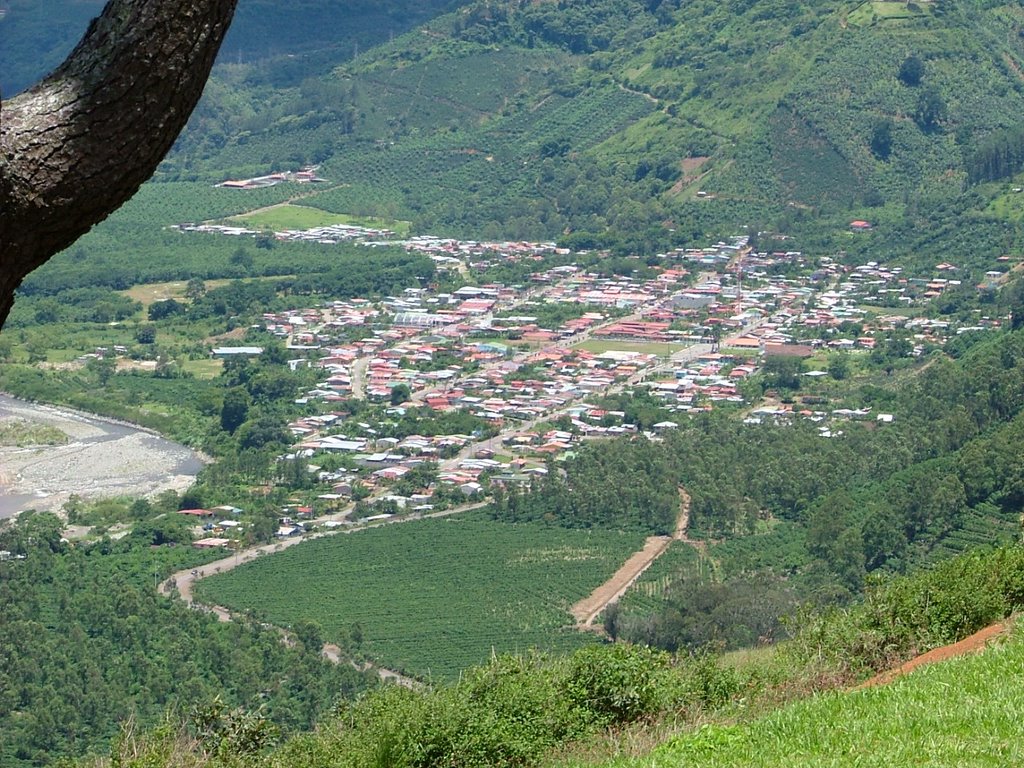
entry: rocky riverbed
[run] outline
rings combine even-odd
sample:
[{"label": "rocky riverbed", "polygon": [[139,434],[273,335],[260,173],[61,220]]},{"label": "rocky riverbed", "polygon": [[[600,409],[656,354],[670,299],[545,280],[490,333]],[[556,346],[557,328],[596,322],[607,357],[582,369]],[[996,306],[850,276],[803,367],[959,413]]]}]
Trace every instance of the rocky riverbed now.
[{"label": "rocky riverbed", "polygon": [[203,465],[202,457],[190,449],[140,428],[61,408],[31,403],[0,395],[0,421],[16,419],[55,428],[69,437],[63,445],[0,447],[0,518],[9,517],[27,509],[58,510],[73,493],[88,499],[125,495],[136,496],[151,495],[168,489],[183,490],[189,486]]}]

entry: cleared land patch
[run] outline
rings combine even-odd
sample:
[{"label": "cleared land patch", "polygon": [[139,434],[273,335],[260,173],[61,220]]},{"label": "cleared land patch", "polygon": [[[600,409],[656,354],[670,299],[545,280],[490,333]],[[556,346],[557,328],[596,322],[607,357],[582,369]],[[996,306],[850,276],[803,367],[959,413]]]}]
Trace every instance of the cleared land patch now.
[{"label": "cleared land patch", "polygon": [[606,580],[642,544],[641,534],[572,530],[536,524],[507,525],[478,517],[455,517],[393,525],[312,541],[202,581],[195,587],[198,600],[253,612],[282,627],[306,618],[321,623],[327,638],[348,646],[351,629],[358,624],[362,637],[360,649],[383,666],[421,677],[453,678],[462,668],[485,661],[492,652],[523,652],[533,647],[554,651],[573,649],[594,639],[574,631],[568,607]]},{"label": "cleared land patch", "polygon": [[[119,292],[131,299],[139,302],[146,308],[154,303],[171,299],[186,301],[187,281],[179,280],[141,284]],[[203,281],[207,291],[225,286],[235,281],[234,279],[218,278]],[[294,277],[294,275],[276,275],[245,278],[244,282],[259,280],[280,280]]]},{"label": "cleared land patch", "polygon": [[609,351],[635,352],[642,354],[649,354],[666,356],[685,348],[690,345],[681,343],[647,342],[638,342],[596,339],[590,339],[574,346],[577,348],[597,354]]},{"label": "cleared land patch", "polygon": [[302,230],[337,224],[344,224],[379,229],[388,229],[401,236],[407,235],[412,227],[410,222],[384,219],[375,217],[355,216],[342,213],[333,213],[309,206],[285,204],[266,208],[244,215],[232,217],[229,221],[241,223],[251,227],[276,230]]},{"label": "cleared land patch", "polygon": [[889,21],[928,18],[932,13],[932,3],[928,0],[919,0],[919,2],[907,2],[888,0],[877,0],[864,3],[851,12],[848,18],[849,23],[856,26],[865,26],[877,21]]}]

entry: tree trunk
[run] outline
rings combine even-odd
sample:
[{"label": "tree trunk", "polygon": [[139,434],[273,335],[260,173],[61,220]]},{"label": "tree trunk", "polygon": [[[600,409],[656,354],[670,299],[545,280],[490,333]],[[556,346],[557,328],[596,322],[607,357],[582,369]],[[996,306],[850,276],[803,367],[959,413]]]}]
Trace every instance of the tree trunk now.
[{"label": "tree trunk", "polygon": [[175,140],[198,101],[238,0],[110,0],[66,61],[37,86],[3,104],[0,116],[0,325],[8,317],[14,292],[28,273],[65,248],[129,199],[154,171]]}]

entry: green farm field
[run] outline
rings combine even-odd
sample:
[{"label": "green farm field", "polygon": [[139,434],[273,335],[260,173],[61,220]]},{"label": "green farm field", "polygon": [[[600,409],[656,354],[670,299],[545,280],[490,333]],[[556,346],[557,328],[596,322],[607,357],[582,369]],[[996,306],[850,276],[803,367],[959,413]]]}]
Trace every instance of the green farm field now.
[{"label": "green farm field", "polygon": [[672,584],[685,576],[694,579],[704,578],[713,568],[712,564],[702,559],[696,548],[686,543],[675,541],[637,580],[619,602],[625,609],[653,610],[663,601]]},{"label": "green farm field", "polygon": [[362,634],[361,650],[380,665],[424,678],[451,679],[468,666],[483,662],[494,652],[524,652],[532,648],[563,652],[594,640],[594,636],[575,631],[567,608],[606,580],[642,542],[640,535],[612,532],[571,530],[535,524],[508,525],[474,515],[384,526],[306,543],[199,583],[197,592],[200,600],[254,613],[277,625],[288,626],[307,618],[321,624],[326,638],[346,645],[351,628],[358,623]]}]

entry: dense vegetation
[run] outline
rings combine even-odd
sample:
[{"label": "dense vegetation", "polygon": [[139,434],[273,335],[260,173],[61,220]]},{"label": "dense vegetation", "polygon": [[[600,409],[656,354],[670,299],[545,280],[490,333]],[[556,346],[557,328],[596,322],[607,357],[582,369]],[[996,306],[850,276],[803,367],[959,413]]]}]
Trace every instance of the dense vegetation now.
[{"label": "dense vegetation", "polygon": [[867,574],[880,570],[900,572],[982,544],[1016,535],[1021,504],[1015,444],[1021,438],[1024,398],[1024,339],[1018,330],[957,350],[958,360],[938,351],[921,374],[894,388],[868,384],[848,392],[848,404],[893,412],[896,421],[880,429],[875,423],[846,421],[841,436],[823,439],[815,423],[747,425],[722,412],[687,420],[660,441],[631,438],[587,444],[565,464],[565,476],[553,473],[526,492],[498,496],[491,512],[500,520],[542,519],[567,527],[634,525],[661,533],[670,532],[679,509],[679,487],[686,489],[692,500],[690,526],[704,538],[724,540],[710,548],[710,563],[701,568],[684,561],[659,589],[662,605],[627,600],[605,625],[619,636],[672,649],[709,643],[737,647],[780,635],[779,617],[792,611],[798,598],[822,603],[849,599],[861,591]]},{"label": "dense vegetation", "polygon": [[[524,652],[530,648],[571,650],[589,639],[572,628],[568,608],[600,584],[639,546],[640,536],[604,531],[569,531],[541,524],[502,524],[465,516],[387,526],[311,542],[203,581],[197,591],[206,600],[243,610],[285,627],[305,618],[319,622],[327,638],[403,673],[440,680],[456,678],[463,668],[483,662],[491,652]],[[353,647],[352,632],[358,626],[358,640]]]},{"label": "dense vegetation", "polygon": [[[417,227],[470,235],[550,237],[570,231],[575,240],[640,251],[715,235],[742,225],[779,228],[808,242],[846,248],[845,225],[854,216],[875,220],[876,232],[856,247],[940,254],[949,210],[983,209],[967,182],[1002,177],[1016,168],[1004,148],[1016,134],[1022,87],[1016,71],[1022,59],[1019,15],[1007,7],[965,0],[923,5],[900,17],[887,2],[866,3],[853,10],[842,3],[653,3],[628,0],[550,4],[479,2],[431,21],[427,34],[405,35],[338,68],[333,74],[280,93],[278,113],[253,104],[225,109],[214,92],[208,104],[222,116],[219,130],[190,133],[165,167],[167,178],[206,173],[211,158],[217,173],[253,171],[271,159],[322,163],[325,175],[345,182],[306,201],[329,210],[407,218]],[[959,234],[981,246],[974,256],[997,253],[1019,236],[981,215]]]},{"label": "dense vegetation", "polygon": [[680,503],[678,490],[663,480],[671,476],[673,469],[670,457],[663,451],[654,450],[644,441],[595,442],[565,464],[565,478],[553,469],[524,493],[516,486],[498,496],[491,509],[495,519],[510,522],[539,520],[569,528],[602,529],[632,529],[664,536],[674,531]]},{"label": "dense vegetation", "polygon": [[[411,229],[483,239],[544,238],[596,251],[582,264],[605,273],[646,274],[645,261],[667,246],[694,245],[742,231],[852,263],[877,257],[926,273],[940,260],[955,260],[964,286],[978,281],[998,256],[1023,247],[1019,197],[1024,17],[1016,6],[980,0],[892,3],[603,0],[347,3],[344,21],[330,2],[244,2],[205,101],[159,175],[129,206],[27,280],[0,346],[0,388],[137,421],[220,457],[187,496],[167,500],[166,509],[231,501],[255,511],[252,539],[271,536],[282,504],[312,482],[303,462],[273,463],[289,442],[286,421],[305,412],[295,397],[316,380],[308,370],[284,371],[281,346],[251,330],[241,340],[268,347],[263,359],[223,366],[206,359],[210,343],[298,300],[389,294],[438,279],[431,261],[405,253],[179,233],[173,224],[229,218],[291,200],[313,211],[411,222]],[[351,671],[326,669],[312,651],[321,635],[402,669],[443,678],[497,650],[576,647],[564,612],[647,534],[673,530],[684,491],[692,498],[691,534],[707,543],[701,552],[676,543],[604,623],[610,634],[671,649],[741,646],[784,636],[781,618],[799,603],[856,603],[874,577],[913,569],[1018,533],[1024,475],[1018,449],[1024,428],[1024,338],[1020,329],[987,342],[965,334],[910,374],[903,338],[871,355],[872,374],[841,392],[842,405],[894,413],[893,424],[844,422],[841,436],[825,440],[811,424],[743,426],[727,411],[686,420],[662,441],[591,442],[524,492],[498,494],[488,522],[476,519],[403,526],[303,546],[203,585],[223,600],[300,629],[309,642],[287,652],[274,631],[220,624],[153,596],[149,579],[201,560],[195,553],[147,546],[188,539],[180,524],[126,501],[83,512],[84,522],[134,521],[133,539],[69,548],[42,519],[28,521],[33,538],[0,542],[25,558],[1,562],[0,761],[21,766],[101,747],[126,715],[151,723],[167,703],[249,705],[287,728],[307,727],[336,697],[363,684]],[[611,646],[559,661],[503,659],[433,692],[387,691],[344,709],[338,721],[266,758],[271,764],[535,764],[547,750],[600,728],[658,714],[687,715],[758,687],[704,659],[673,664],[665,654]],[[1007,549],[990,558],[962,559],[891,587],[869,589],[862,606],[804,622],[791,648],[809,686],[859,673],[963,633],[1020,605],[1019,551]],[[9,1],[1,8],[3,92],[17,90],[59,59],[98,3]],[[242,192],[212,187],[221,180],[295,168],[318,163],[326,184]],[[98,359],[68,373],[39,369],[115,343],[156,364],[154,371],[120,371]],[[192,730],[202,749],[229,763],[249,732],[211,718]],[[145,307],[123,292],[141,282],[195,279],[226,282]],[[384,431],[395,436],[482,427],[464,413],[415,423],[411,414]],[[665,417],[651,397],[613,406],[642,429]],[[793,400],[797,373],[778,367],[754,384]],[[179,734],[167,726],[140,759],[166,763]],[[415,632],[392,635],[394,617],[413,594]],[[963,290],[935,304],[948,315],[978,308]],[[486,279],[523,281],[536,264],[496,267]],[[482,602],[501,575],[513,600],[497,609]],[[666,746],[668,760],[701,748],[700,740]],[[850,234],[852,218],[871,220],[871,233]],[[281,580],[257,596],[255,577]],[[279,479],[269,497],[253,488]]]},{"label": "dense vegetation", "polygon": [[[774,756],[791,742],[800,754],[815,755],[822,732],[846,744],[847,728],[828,728],[834,717],[850,712],[860,737],[892,743],[891,701],[901,702],[899,691],[820,696],[765,719],[758,717],[786,699],[847,685],[916,653],[968,634],[1019,609],[1024,598],[1024,555],[1018,546],[956,558],[925,574],[874,586],[863,605],[824,615],[804,615],[795,639],[772,654],[731,666],[707,656],[677,656],[625,644],[587,647],[568,657],[501,657],[465,673],[457,683],[414,691],[391,686],[340,709],[313,734],[292,738],[278,748],[247,747],[233,739],[210,740],[173,722],[147,737],[121,741],[114,749],[122,765],[165,765],[189,755],[203,765],[300,766],[311,768],[343,764],[421,767],[441,765],[494,766],[576,765],[570,744],[621,755],[632,734],[644,745],[643,722],[662,717],[668,731],[680,733],[639,763],[616,762],[618,766],[722,756],[742,766],[754,747]],[[1019,677],[1020,638],[988,659],[1006,676],[1002,684],[988,676],[947,677],[938,667],[924,678],[940,675],[940,693],[931,685],[926,703],[913,706],[915,722],[927,721],[927,735],[917,734],[939,760],[935,745],[973,743],[982,712],[993,711],[1000,737],[979,742],[1008,755],[1016,748],[1004,735],[1020,731],[1012,707],[994,706],[992,690],[1008,691]],[[950,715],[948,685],[971,691],[969,702]],[[966,747],[955,752],[957,761],[976,752]],[[909,717],[902,708],[897,719]]]},{"label": "dense vegetation", "polygon": [[[241,212],[301,195],[303,205],[328,211],[411,221],[414,230],[488,238],[562,238],[570,245],[649,253],[665,247],[715,239],[742,226],[783,232],[805,249],[847,250],[853,257],[898,255],[924,265],[953,251],[978,276],[996,256],[1021,244],[1017,218],[989,205],[1006,191],[989,180],[1007,179],[1019,170],[1022,46],[1020,13],[1009,6],[966,0],[905,6],[887,2],[694,3],[593,0],[562,3],[487,2],[348,4],[343,24],[329,23],[338,13],[327,0],[287,9],[255,0],[243,5],[206,98],[158,178],[129,208],[28,281],[26,292],[53,292],[55,285],[94,285],[98,274],[153,280],[224,272],[235,245],[227,238],[206,238],[194,255],[182,260],[179,234],[153,227]],[[295,168],[317,162],[328,184],[301,192],[288,185],[244,193],[210,188],[222,179]],[[13,2],[2,22],[13,40],[43,51],[72,34],[46,26],[30,3]],[[250,275],[284,275],[298,261],[324,272],[323,256],[308,246],[257,251]],[[875,225],[871,235],[850,241],[847,223],[865,217]],[[89,10],[89,3],[72,3],[75,14]],[[139,247],[150,255],[140,273]]]},{"label": "dense vegetation", "polygon": [[220,701],[227,706],[258,710],[285,732],[309,728],[336,700],[347,699],[368,686],[363,676],[350,667],[333,666],[320,659],[320,646],[286,648],[278,631],[244,623],[220,624],[215,617],[188,609],[181,602],[157,595],[154,584],[176,569],[200,565],[210,557],[188,547],[152,549],[142,530],[125,539],[77,546],[61,541],[62,524],[54,515],[23,516],[18,526],[0,532],[0,599],[0,764],[6,768],[51,764],[58,756],[105,752],[120,723],[130,718],[151,724],[171,707],[181,713]]},{"label": "dense vegetation", "polygon": [[[421,0],[417,2],[352,0],[345,3],[343,23],[339,18],[343,12],[332,2],[307,2],[285,7],[271,0],[248,0],[240,3],[221,52],[223,67],[250,65],[252,80],[269,81],[278,86],[293,85],[326,67],[329,62],[343,60],[391,37],[415,27],[439,12],[456,7],[461,3],[451,0]],[[81,36],[90,20],[102,10],[103,0],[56,0],[43,6],[32,0],[10,0],[3,5],[3,17],[5,45],[0,53],[0,92],[8,96],[29,86],[58,64]]]}]

